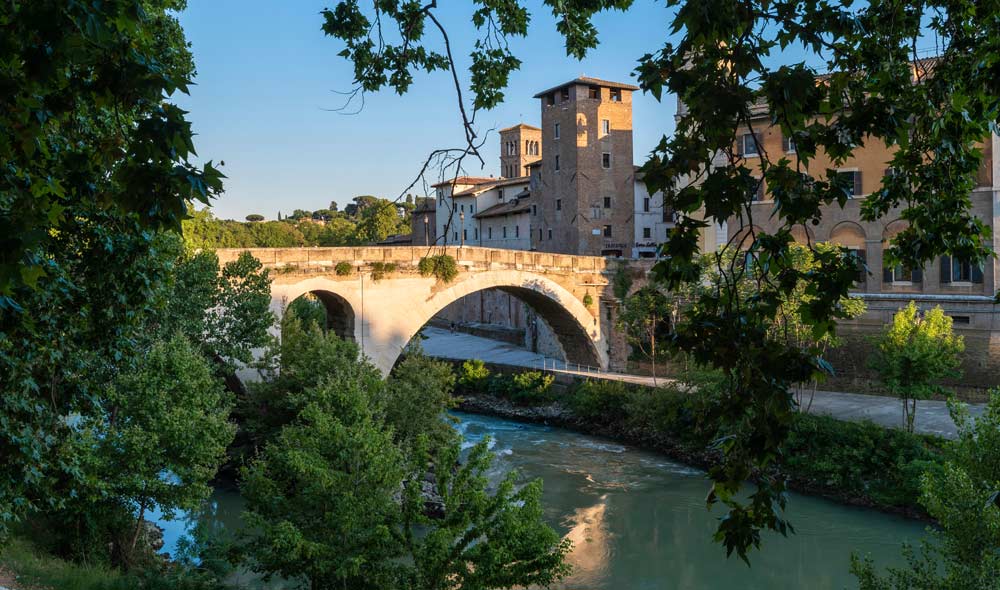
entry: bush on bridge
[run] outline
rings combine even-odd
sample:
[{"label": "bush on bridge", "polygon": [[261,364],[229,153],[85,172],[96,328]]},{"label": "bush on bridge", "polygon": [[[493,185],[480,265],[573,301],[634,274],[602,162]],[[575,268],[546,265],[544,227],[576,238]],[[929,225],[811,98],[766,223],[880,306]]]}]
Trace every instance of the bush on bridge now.
[{"label": "bush on bridge", "polygon": [[353,266],[350,262],[342,261],[335,264],[335,274],[338,276],[349,276],[353,271]]},{"label": "bush on bridge", "polygon": [[458,269],[456,260],[452,256],[445,254],[423,257],[418,264],[418,269],[421,275],[426,277],[433,276],[442,282],[449,283],[458,275]]}]

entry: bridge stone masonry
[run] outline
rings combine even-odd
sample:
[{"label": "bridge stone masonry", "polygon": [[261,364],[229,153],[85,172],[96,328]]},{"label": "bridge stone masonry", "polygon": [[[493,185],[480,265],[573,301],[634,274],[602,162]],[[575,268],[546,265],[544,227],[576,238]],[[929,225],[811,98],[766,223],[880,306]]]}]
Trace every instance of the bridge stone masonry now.
[{"label": "bridge stone masonry", "polygon": [[[609,282],[620,261],[597,257],[475,247],[423,247],[261,248],[216,250],[221,265],[234,260],[247,251],[272,272],[272,309],[279,319],[290,302],[310,292],[326,306],[329,329],[358,343],[363,354],[387,375],[407,344],[433,316],[449,304],[471,294],[488,289],[504,290],[531,307],[556,335],[568,362],[608,370],[624,366],[629,351],[623,336],[614,327],[615,300]],[[460,274],[448,283],[419,273],[418,265],[422,257],[447,254],[455,258]],[[342,262],[350,265],[350,272],[345,274]]]}]

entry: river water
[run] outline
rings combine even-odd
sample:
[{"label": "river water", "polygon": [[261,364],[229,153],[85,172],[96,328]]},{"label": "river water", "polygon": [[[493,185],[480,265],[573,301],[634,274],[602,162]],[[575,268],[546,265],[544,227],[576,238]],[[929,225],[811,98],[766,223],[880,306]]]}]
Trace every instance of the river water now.
[{"label": "river water", "polygon": [[[900,549],[903,541],[915,541],[925,534],[923,524],[874,511],[848,507],[814,498],[792,494],[787,513],[797,532],[787,538],[766,533],[761,550],[752,554],[750,568],[735,557],[727,559],[723,548],[710,540],[720,512],[710,513],[704,508],[708,482],[702,472],[671,461],[662,456],[601,439],[560,429],[456,412],[468,446],[490,435],[497,456],[495,479],[516,468],[524,478],[543,478],[545,515],[549,523],[574,543],[569,559],[574,571],[561,588],[584,590],[669,589],[727,590],[840,589],[858,586],[848,570],[851,551],[872,555],[879,564],[901,564]],[[232,491],[218,491],[214,497],[213,525],[239,527],[240,498]],[[164,523],[168,551],[191,522]]]}]

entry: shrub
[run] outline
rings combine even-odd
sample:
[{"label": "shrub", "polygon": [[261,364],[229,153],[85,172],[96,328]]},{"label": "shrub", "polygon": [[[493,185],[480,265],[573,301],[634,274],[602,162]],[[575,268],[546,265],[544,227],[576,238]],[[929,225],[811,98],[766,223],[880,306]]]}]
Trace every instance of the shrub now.
[{"label": "shrub", "polygon": [[418,264],[418,269],[421,275],[427,277],[434,276],[439,280],[446,283],[451,282],[458,274],[458,269],[456,260],[451,256],[446,254],[423,257]]},{"label": "shrub", "polygon": [[458,376],[457,382],[461,389],[472,392],[480,393],[485,391],[487,387],[490,372],[483,361],[478,359],[472,359],[464,361]]},{"label": "shrub", "polygon": [[574,414],[584,419],[606,424],[626,419],[628,415],[627,408],[631,392],[629,387],[626,383],[618,381],[596,380],[588,380],[575,387],[568,399],[570,407]]},{"label": "shrub", "polygon": [[488,387],[490,394],[508,399],[513,402],[520,405],[534,405],[552,401],[551,386],[554,381],[554,377],[538,371],[527,371],[512,375],[497,375],[490,379]]},{"label": "shrub", "polygon": [[396,271],[398,267],[396,263],[391,263],[375,262],[371,264],[371,279],[376,282],[384,278],[388,275]]},{"label": "shrub", "polygon": [[352,274],[353,270],[353,266],[350,262],[342,261],[335,264],[335,274],[338,276],[348,276]]}]

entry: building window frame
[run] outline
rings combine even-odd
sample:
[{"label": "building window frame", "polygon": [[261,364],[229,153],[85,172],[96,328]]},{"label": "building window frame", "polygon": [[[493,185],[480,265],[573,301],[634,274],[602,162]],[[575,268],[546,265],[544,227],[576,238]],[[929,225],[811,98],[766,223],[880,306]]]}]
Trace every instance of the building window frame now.
[{"label": "building window frame", "polygon": [[557,140],[560,139],[560,125],[559,121],[554,123],[553,134],[553,138]]},{"label": "building window frame", "polygon": [[562,200],[560,199],[556,199],[555,202],[555,210],[557,211],[561,211],[562,209]]},{"label": "building window frame", "polygon": [[611,152],[602,152],[602,169],[610,169],[612,164]]},{"label": "building window frame", "polygon": [[740,138],[739,152],[741,156],[745,158],[754,157],[759,157],[760,153],[758,149],[758,145],[761,141],[757,133],[743,133]]},{"label": "building window frame", "polygon": [[606,136],[610,135],[611,128],[609,119],[601,119],[601,132],[602,136]]},{"label": "building window frame", "polygon": [[606,209],[611,209],[612,207],[612,197],[608,196],[604,196],[606,197],[603,197],[603,208]]},{"label": "building window frame", "polygon": [[607,224],[603,226],[603,236],[608,238],[613,237],[613,233],[612,226],[611,224]]},{"label": "building window frame", "polygon": [[643,239],[649,239],[652,237],[651,232],[651,228],[647,227],[642,227],[643,233]]}]

